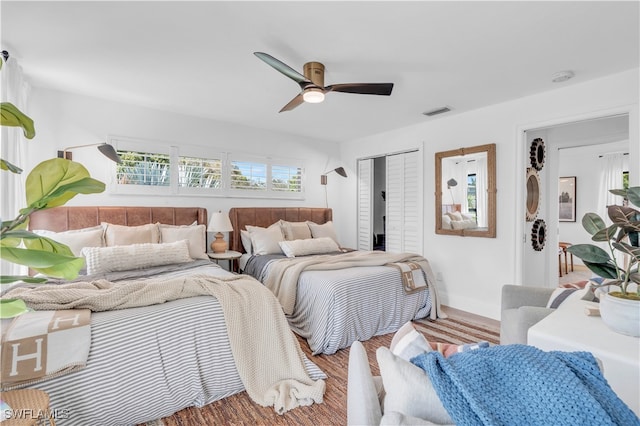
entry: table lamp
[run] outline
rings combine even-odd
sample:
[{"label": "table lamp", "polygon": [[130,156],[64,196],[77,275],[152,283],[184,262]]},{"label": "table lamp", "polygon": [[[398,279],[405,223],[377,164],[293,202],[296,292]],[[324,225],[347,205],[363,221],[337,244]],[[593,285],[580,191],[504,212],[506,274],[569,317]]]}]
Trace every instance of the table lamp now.
[{"label": "table lamp", "polygon": [[228,243],[224,239],[222,232],[231,232],[233,229],[231,222],[227,214],[218,211],[213,213],[208,225],[208,231],[215,232],[215,240],[211,244],[211,248],[214,253],[223,253],[227,251],[228,247]]}]

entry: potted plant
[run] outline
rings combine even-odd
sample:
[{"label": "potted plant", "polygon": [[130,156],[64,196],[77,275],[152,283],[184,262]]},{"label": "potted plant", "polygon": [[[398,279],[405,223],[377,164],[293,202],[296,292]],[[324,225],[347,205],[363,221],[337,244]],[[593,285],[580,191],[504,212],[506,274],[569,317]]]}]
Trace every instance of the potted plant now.
[{"label": "potted plant", "polygon": [[640,228],[640,211],[630,206],[640,207],[640,187],[632,187],[626,190],[610,190],[613,194],[624,197],[630,205],[612,205],[606,208],[613,225],[607,226],[600,216],[594,213],[586,213],[582,220],[583,228],[592,235],[593,242],[607,242],[608,252],[600,247],[590,244],[578,244],[568,247],[567,251],[579,257],[589,269],[605,281],[595,286],[599,288],[613,286],[618,287],[619,291],[600,292],[600,311],[602,319],[607,326],[616,332],[637,337],[640,336],[640,246],[639,242]]},{"label": "potted plant", "polygon": [[[90,177],[85,167],[78,163],[60,158],[53,158],[37,165],[26,178],[26,195],[27,207],[20,210],[18,216],[12,220],[0,220],[0,259],[13,263],[27,266],[35,271],[51,277],[70,279],[77,277],[79,270],[84,266],[84,259],[75,257],[68,247],[49,238],[40,236],[27,230],[29,216],[36,211],[62,205],[79,193],[98,193],[104,191],[105,184]],[[36,135],[33,121],[12,104],[3,101],[0,105],[0,125],[21,128],[26,138],[31,139]],[[0,299],[0,318],[13,317],[26,311],[26,306],[21,299]],[[0,276],[0,284],[9,284],[19,281],[33,283],[45,282],[46,278],[27,276],[5,276]],[[0,169],[6,172],[21,173],[22,169],[0,158]],[[3,62],[0,58],[0,69]]]}]

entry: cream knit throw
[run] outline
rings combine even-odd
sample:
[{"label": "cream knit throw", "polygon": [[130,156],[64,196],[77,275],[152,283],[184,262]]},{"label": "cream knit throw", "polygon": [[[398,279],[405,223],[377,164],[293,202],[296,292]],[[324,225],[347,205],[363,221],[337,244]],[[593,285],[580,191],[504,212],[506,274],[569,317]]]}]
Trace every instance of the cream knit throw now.
[{"label": "cream knit throw", "polygon": [[304,355],[284,316],[280,305],[271,292],[252,277],[241,275],[221,278],[204,275],[195,275],[166,280],[152,279],[112,283],[104,280],[56,285],[39,286],[31,289],[17,288],[7,293],[3,298],[21,298],[32,308],[37,310],[90,309],[94,311],[112,310],[151,305],[177,299],[209,294],[219,301],[223,310],[232,351],[238,372],[249,396],[257,403],[263,406],[274,406],[275,411],[281,414],[293,408],[322,402],[325,386],[324,380],[312,381],[304,367]]},{"label": "cream knit throw", "polygon": [[285,314],[292,315],[295,306],[298,278],[303,271],[314,270],[336,270],[351,267],[374,266],[380,266],[390,263],[405,262],[407,261],[417,263],[426,274],[428,291],[430,292],[432,307],[430,314],[430,319],[446,318],[446,314],[441,311],[439,299],[435,283],[436,281],[428,261],[423,257],[413,253],[390,253],[379,251],[354,251],[338,255],[321,255],[308,258],[290,258],[274,261],[269,267],[268,273],[264,281],[265,286],[269,288],[276,296],[283,308]]}]

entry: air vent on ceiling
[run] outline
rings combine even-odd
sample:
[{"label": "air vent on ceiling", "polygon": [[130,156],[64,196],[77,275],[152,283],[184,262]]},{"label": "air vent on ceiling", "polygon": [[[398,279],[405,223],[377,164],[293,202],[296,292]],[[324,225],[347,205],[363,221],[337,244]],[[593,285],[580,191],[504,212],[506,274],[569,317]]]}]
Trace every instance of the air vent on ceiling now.
[{"label": "air vent on ceiling", "polygon": [[433,116],[451,111],[452,110],[448,107],[442,107],[430,111],[424,112],[423,115],[429,116]]}]

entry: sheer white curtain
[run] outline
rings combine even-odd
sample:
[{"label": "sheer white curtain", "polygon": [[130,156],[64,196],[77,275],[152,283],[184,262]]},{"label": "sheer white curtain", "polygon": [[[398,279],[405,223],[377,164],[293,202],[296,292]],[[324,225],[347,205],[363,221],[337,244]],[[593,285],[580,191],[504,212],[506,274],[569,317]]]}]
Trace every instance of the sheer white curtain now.
[{"label": "sheer white curtain", "polygon": [[[29,87],[25,80],[21,69],[15,58],[10,57],[3,65],[0,71],[0,97],[3,102],[10,102],[27,115],[27,99],[29,92]],[[9,220],[16,217],[20,208],[24,207],[25,202],[24,183],[28,169],[17,175],[7,171],[0,171],[0,189],[1,193],[0,216],[3,220]],[[0,136],[0,157],[19,167],[24,168],[26,157],[25,147],[26,141],[20,128],[2,126]],[[26,268],[5,262],[0,260],[0,271],[2,275],[17,275],[26,273]]]},{"label": "sheer white curtain", "polygon": [[488,225],[487,217],[488,199],[487,185],[488,181],[487,170],[487,155],[483,154],[476,159],[476,203],[477,221],[478,227],[487,227]]},{"label": "sheer white curtain", "polygon": [[611,223],[608,217],[607,210],[607,206],[615,204],[621,204],[623,201],[622,197],[616,196],[609,192],[610,189],[623,189],[623,175],[625,163],[625,157],[623,153],[611,153],[602,155],[599,159],[600,176],[601,174],[598,202],[598,209],[597,213],[604,219],[607,224]]}]

